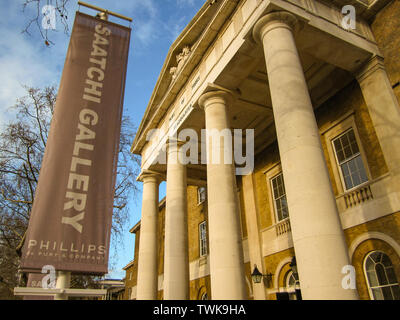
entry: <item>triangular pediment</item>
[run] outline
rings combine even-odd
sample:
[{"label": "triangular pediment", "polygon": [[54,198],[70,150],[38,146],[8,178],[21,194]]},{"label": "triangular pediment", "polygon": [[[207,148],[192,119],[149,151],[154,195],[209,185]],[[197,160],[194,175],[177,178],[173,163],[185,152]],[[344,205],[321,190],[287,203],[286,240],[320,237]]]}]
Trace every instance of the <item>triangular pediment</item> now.
[{"label": "triangular pediment", "polygon": [[201,60],[203,55],[216,38],[223,26],[237,6],[240,0],[208,0],[173,43],[169,50],[157,81],[150,100],[139,128],[132,147],[132,152],[139,154],[144,144],[144,136],[148,130],[156,127],[159,122],[165,113],[168,106],[172,101],[173,97],[170,93],[178,93],[187,81],[188,77]]}]

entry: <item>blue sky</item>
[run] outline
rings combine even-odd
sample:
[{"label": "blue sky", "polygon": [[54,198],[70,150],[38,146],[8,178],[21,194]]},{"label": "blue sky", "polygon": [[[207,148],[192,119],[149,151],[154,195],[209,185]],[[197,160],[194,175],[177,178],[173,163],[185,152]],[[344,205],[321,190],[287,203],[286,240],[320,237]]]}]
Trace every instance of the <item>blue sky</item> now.
[{"label": "blue sky", "polygon": [[[125,96],[124,113],[129,116],[137,128],[140,123],[168,51],[172,43],[201,7],[206,0],[86,0],[85,2],[125,15],[133,19],[130,51]],[[0,89],[0,127],[13,117],[8,108],[15,104],[16,99],[24,95],[23,85],[40,87],[51,85],[58,87],[63,67],[69,41],[69,36],[65,34],[63,25],[57,20],[56,30],[49,33],[49,38],[54,42],[54,46],[46,47],[35,26],[29,28],[31,35],[21,33],[30,17],[34,15],[34,7],[26,8],[24,13],[22,9],[23,0],[0,0],[2,15],[0,22],[0,75],[2,82]],[[118,251],[114,266],[110,271],[109,277],[116,278],[123,278],[125,273],[120,270],[133,259],[134,245],[134,236],[128,232],[129,228],[139,221],[141,208],[141,192],[130,205],[130,221],[123,240],[123,244]],[[76,0],[69,0],[68,9],[69,30],[72,30],[72,25],[75,13],[78,8]],[[160,198],[165,195],[165,182],[160,186]],[[81,7],[81,11],[95,15],[94,11]],[[52,0],[43,0],[43,5],[48,1],[51,5]],[[109,19],[118,22],[114,18]],[[120,21],[124,25],[128,24]]]}]

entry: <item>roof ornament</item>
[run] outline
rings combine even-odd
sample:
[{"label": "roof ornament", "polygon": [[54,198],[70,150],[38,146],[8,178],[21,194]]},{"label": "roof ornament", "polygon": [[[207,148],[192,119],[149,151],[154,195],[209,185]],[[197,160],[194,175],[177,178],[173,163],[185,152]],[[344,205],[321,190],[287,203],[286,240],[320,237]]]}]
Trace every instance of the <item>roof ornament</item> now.
[{"label": "roof ornament", "polygon": [[170,73],[172,76],[172,81],[174,81],[180,71],[188,58],[189,57],[191,52],[191,48],[189,46],[185,46],[182,50],[176,57],[177,62],[177,66],[175,67],[171,67],[170,69]]}]

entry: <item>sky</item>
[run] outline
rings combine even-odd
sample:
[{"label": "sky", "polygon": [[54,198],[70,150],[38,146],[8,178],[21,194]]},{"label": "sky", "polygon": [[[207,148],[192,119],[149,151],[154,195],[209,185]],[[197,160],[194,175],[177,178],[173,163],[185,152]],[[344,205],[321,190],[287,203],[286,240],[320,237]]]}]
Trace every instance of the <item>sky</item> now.
[{"label": "sky", "polygon": [[[134,125],[138,127],[146,109],[168,51],[173,42],[202,6],[206,0],[86,0],[86,2],[123,15],[133,19],[125,94],[124,107],[124,113],[130,117]],[[0,130],[14,115],[9,108],[15,104],[16,99],[25,95],[23,85],[38,87],[53,85],[58,88],[69,42],[69,34],[65,34],[63,25],[57,19],[54,31],[49,31],[48,35],[54,45],[46,46],[36,26],[32,25],[28,33],[21,33],[35,13],[34,4],[23,9],[24,0],[0,0],[0,5],[2,16],[0,20],[0,75],[1,79],[0,94]],[[139,183],[140,191],[129,205],[130,209],[130,220],[125,231],[122,243],[117,252],[110,252],[115,256],[114,263],[106,278],[122,278],[126,275],[122,268],[133,260],[134,250],[134,236],[127,231],[140,220],[141,204],[141,184]],[[77,0],[69,0],[67,7],[68,11],[69,30],[72,30],[73,19],[78,8]],[[160,187],[160,198],[165,197],[165,182]],[[95,11],[81,7],[80,11],[90,14],[95,15]],[[109,20],[128,26],[129,23],[113,18]],[[57,0],[42,0],[41,5],[51,4]]]}]

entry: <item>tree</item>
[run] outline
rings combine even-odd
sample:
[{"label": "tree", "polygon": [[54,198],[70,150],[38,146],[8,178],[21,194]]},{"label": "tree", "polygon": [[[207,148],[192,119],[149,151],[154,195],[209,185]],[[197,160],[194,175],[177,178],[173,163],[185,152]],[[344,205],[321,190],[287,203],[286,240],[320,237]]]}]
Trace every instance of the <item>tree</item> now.
[{"label": "tree", "polygon": [[[0,135],[0,299],[4,294],[7,298],[18,283],[18,265],[31,211],[43,156],[49,132],[50,124],[56,101],[56,91],[55,87],[37,88],[25,87],[27,95],[19,99],[13,108],[16,113],[16,118],[4,127]],[[130,153],[130,145],[134,135],[134,130],[129,118],[123,116],[121,131],[120,144],[115,191],[112,229],[113,245],[117,248],[123,231],[128,221],[128,200],[133,197],[137,190],[135,178],[140,167],[138,158]]]},{"label": "tree", "polygon": [[25,12],[28,7],[34,9],[34,13],[33,17],[30,17],[28,22],[22,32],[25,33],[30,34],[30,29],[35,26],[47,46],[54,43],[50,40],[48,31],[52,29],[52,23],[55,23],[58,19],[64,27],[64,33],[68,34],[69,30],[68,23],[68,12],[67,7],[69,0],[25,0],[23,4],[23,12]]}]

